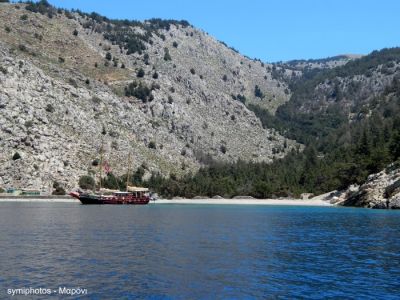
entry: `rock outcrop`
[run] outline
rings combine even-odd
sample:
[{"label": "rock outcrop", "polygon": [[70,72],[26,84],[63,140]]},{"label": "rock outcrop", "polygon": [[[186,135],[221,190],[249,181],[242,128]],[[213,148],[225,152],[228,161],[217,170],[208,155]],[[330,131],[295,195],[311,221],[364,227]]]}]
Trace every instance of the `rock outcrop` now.
[{"label": "rock outcrop", "polygon": [[341,205],[348,206],[362,207],[380,209],[400,209],[400,168],[395,168],[391,165],[385,170],[378,173],[370,175],[365,183],[351,191],[344,192],[345,198]]}]

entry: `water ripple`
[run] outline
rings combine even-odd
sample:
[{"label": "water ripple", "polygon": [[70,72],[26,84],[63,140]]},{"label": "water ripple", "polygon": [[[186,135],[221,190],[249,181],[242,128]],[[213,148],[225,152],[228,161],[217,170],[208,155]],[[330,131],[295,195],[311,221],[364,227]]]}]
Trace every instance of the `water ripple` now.
[{"label": "water ripple", "polygon": [[300,298],[317,299],[328,298],[365,299],[399,299],[400,281],[400,212],[378,211],[359,209],[296,207],[153,205],[139,207],[85,206],[70,204],[0,203],[0,296],[5,295],[7,288],[35,287],[46,287],[54,289],[60,286],[88,288],[88,299],[261,299],[270,298],[287,299]]}]

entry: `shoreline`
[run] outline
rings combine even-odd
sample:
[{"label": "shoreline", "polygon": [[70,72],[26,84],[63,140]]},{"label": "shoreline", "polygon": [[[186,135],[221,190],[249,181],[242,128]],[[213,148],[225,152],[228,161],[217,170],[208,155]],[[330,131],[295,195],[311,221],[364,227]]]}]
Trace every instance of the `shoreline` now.
[{"label": "shoreline", "polygon": [[175,199],[169,200],[165,199],[161,199],[154,201],[150,201],[150,204],[205,204],[216,205],[214,204],[223,205],[272,205],[295,206],[334,206],[330,203],[319,199],[312,200],[314,199],[300,200],[302,199],[215,199],[206,198],[202,199]]},{"label": "shoreline", "polygon": [[26,202],[47,203],[52,202],[57,203],[80,203],[80,201],[71,197],[53,197],[49,196],[37,197],[30,197],[32,196],[26,197],[15,196],[13,197],[0,197],[0,203],[5,202],[15,202],[13,203],[22,202]]},{"label": "shoreline", "polygon": [[[272,205],[295,206],[332,206],[334,205],[326,201],[319,199],[308,199],[304,200],[300,199],[229,199],[220,199],[204,198],[202,199],[159,199],[154,201],[150,200],[149,204],[153,205],[160,204],[164,205],[165,204],[197,204],[216,205]],[[12,197],[0,197],[0,202],[25,202],[48,203],[80,203],[80,201],[69,196],[63,196],[59,197],[51,196],[14,196]]]}]

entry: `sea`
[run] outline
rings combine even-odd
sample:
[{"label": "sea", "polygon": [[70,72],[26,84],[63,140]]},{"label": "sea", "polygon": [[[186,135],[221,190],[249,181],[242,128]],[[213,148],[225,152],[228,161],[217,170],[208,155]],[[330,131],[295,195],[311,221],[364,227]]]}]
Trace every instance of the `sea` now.
[{"label": "sea", "polygon": [[282,206],[150,204],[146,206],[86,206],[75,203],[32,203],[0,202],[0,299],[186,299],[400,299],[400,211],[360,209],[355,208]]}]

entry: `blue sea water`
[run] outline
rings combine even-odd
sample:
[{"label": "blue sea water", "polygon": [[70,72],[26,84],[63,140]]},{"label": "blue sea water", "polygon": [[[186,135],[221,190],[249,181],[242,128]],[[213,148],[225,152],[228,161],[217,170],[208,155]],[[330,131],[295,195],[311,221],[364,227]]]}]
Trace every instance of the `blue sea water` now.
[{"label": "blue sea water", "polygon": [[[7,298],[7,290],[13,288],[48,288],[54,290],[60,287],[88,289],[87,295],[78,297],[93,299],[292,299],[296,298],[319,299],[400,299],[400,212],[345,208],[323,207],[240,206],[220,205],[165,205],[159,204],[144,206],[85,206],[67,203],[0,203],[0,299]],[[65,297],[53,294],[54,298]]]}]

